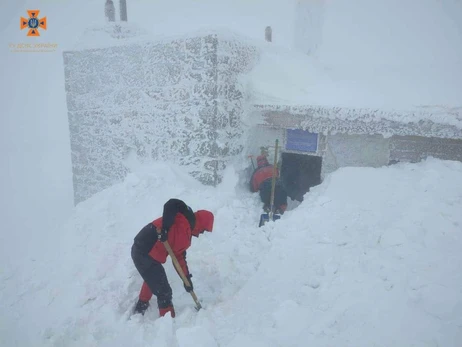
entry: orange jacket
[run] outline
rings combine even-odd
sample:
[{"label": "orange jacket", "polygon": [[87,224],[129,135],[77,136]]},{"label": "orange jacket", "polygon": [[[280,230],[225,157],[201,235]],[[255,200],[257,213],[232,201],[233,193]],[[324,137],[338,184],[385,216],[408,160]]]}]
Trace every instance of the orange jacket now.
[{"label": "orange jacket", "polygon": [[[250,188],[252,192],[257,192],[262,182],[273,177],[273,165],[265,165],[267,166],[260,167],[256,169],[252,175],[250,183]],[[280,176],[279,175],[279,172],[277,168],[276,169],[276,177]]]}]

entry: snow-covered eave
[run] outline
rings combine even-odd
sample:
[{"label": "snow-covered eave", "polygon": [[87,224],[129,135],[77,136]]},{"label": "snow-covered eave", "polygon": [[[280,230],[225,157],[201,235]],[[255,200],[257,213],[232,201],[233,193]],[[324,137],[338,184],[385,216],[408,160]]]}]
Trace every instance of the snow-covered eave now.
[{"label": "snow-covered eave", "polygon": [[[86,28],[75,45],[64,51],[64,53],[69,53],[81,51],[98,51],[102,49],[123,46],[127,46],[147,44],[167,44],[176,41],[200,38],[211,37],[220,40],[233,40],[256,47],[267,47],[268,43],[257,40],[237,33],[225,27],[202,28],[194,31],[180,34],[164,35],[156,35],[146,31],[133,23],[126,23],[118,22],[116,23],[108,23],[102,26],[97,25]],[[98,38],[95,34],[101,35]]]},{"label": "snow-covered eave", "polygon": [[417,111],[409,112],[399,112],[361,108],[354,108],[319,106],[295,106],[273,105],[253,105],[254,110],[260,117],[260,125],[288,128],[298,128],[318,133],[381,134],[386,137],[394,135],[432,137],[456,139],[462,139],[462,121],[449,114],[448,118],[452,124],[432,121],[430,113]]}]

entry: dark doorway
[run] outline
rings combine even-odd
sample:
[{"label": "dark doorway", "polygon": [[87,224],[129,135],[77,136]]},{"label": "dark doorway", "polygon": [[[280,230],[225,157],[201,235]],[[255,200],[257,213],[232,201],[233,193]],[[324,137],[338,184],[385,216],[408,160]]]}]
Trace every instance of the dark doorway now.
[{"label": "dark doorway", "polygon": [[322,158],[323,157],[291,153],[282,153],[282,158],[281,177],[285,188],[289,197],[293,200],[302,201],[305,193],[309,191],[310,187],[316,186],[321,183],[321,174]]}]

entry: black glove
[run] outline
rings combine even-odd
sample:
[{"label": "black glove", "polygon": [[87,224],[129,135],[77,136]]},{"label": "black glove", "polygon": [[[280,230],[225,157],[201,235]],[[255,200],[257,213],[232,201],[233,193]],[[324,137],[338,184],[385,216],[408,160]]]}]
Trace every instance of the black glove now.
[{"label": "black glove", "polygon": [[189,282],[190,286],[186,286],[186,284],[184,284],[184,286],[185,290],[189,293],[189,292],[193,291],[193,285],[191,280],[192,274],[188,274],[186,277],[187,277]]},{"label": "black glove", "polygon": [[164,242],[168,240],[168,230],[166,229],[162,229],[160,233],[158,235],[158,240],[161,240],[159,241]]}]

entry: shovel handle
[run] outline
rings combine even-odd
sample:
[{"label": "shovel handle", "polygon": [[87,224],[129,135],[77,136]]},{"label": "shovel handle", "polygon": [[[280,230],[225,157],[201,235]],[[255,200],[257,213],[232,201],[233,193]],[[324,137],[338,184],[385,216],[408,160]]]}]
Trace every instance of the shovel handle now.
[{"label": "shovel handle", "polygon": [[[176,270],[180,276],[185,286],[190,287],[191,285],[188,278],[185,275],[182,268],[179,263],[168,241],[163,241],[165,242],[162,242],[164,246],[171,258],[174,266]],[[196,295],[193,290],[190,293],[196,305],[196,310],[200,310],[202,307]],[[157,229],[157,233],[160,234],[160,229]]]}]

